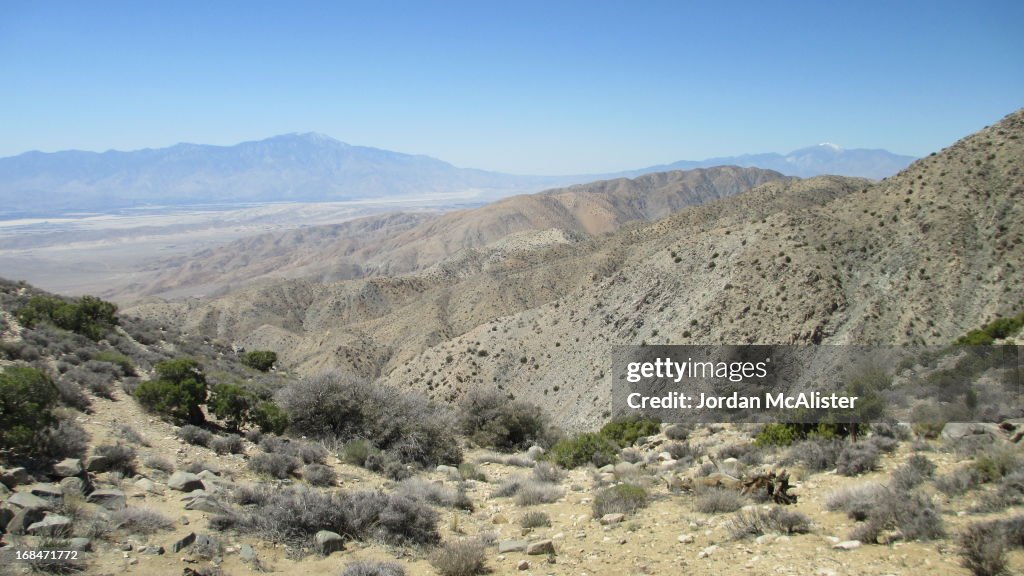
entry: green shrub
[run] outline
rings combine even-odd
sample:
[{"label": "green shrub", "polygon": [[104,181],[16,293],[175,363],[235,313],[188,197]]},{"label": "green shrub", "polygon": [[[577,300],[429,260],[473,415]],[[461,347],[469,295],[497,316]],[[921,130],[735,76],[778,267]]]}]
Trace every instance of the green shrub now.
[{"label": "green shrub", "polygon": [[160,362],[155,365],[157,379],[140,383],[134,393],[137,400],[144,408],[156,413],[196,424],[204,422],[205,418],[200,407],[207,399],[207,387],[205,377],[196,361],[186,358]]},{"label": "green shrub", "polygon": [[557,442],[551,449],[548,454],[549,459],[564,468],[570,469],[589,464],[601,467],[614,462],[619,449],[617,444],[599,433],[584,433],[578,436]]},{"label": "green shrub", "polygon": [[259,428],[262,433],[283,434],[288,425],[288,416],[278,405],[271,401],[262,401],[255,405],[250,414],[250,418],[253,424]]},{"label": "green shrub", "polygon": [[955,343],[962,345],[990,345],[997,339],[1002,339],[1017,333],[1024,325],[1024,312],[1012,317],[1007,317],[999,318],[987,324],[980,329],[971,330],[965,335],[959,338]]},{"label": "green shrub", "polygon": [[92,359],[99,362],[104,362],[118,366],[121,370],[124,376],[136,376],[137,372],[130,358],[117,352],[109,351],[101,351],[92,355]]},{"label": "green shrub", "polygon": [[637,510],[647,506],[647,492],[640,486],[624,483],[599,491],[592,502],[593,517],[598,519],[607,514],[613,513],[632,514]]},{"label": "green shrub", "polygon": [[256,397],[240,386],[235,384],[219,384],[214,386],[207,403],[208,409],[218,418],[223,419],[230,429],[236,431],[244,424],[252,420],[250,413],[256,403]]},{"label": "green shrub", "polygon": [[116,315],[117,311],[116,305],[91,296],[84,296],[77,300],[69,301],[53,296],[34,296],[22,307],[16,313],[19,322],[26,327],[33,327],[41,322],[48,322],[60,328],[80,334],[94,340],[99,340],[109,332],[118,322]]},{"label": "green shrub", "polygon": [[258,350],[243,353],[239,361],[244,365],[262,372],[267,372],[273,367],[277,360],[277,355],[275,352],[266,350]]},{"label": "green shrub", "polygon": [[630,446],[639,438],[654,435],[660,433],[660,421],[633,416],[608,422],[599,431],[602,436],[616,443],[621,447]]},{"label": "green shrub", "polygon": [[535,405],[523,401],[511,400],[502,393],[495,391],[470,391],[459,404],[457,420],[460,431],[477,445],[505,451],[513,451],[527,448],[533,444],[546,444],[545,437],[548,426],[547,421],[541,409]]},{"label": "green shrub", "polygon": [[364,439],[359,438],[348,441],[344,444],[341,451],[341,459],[348,464],[363,467],[371,453],[380,452],[370,442]]},{"label": "green shrub", "polygon": [[0,448],[32,451],[34,436],[44,430],[54,422],[52,410],[58,402],[59,393],[53,382],[45,373],[33,368],[17,366],[8,366],[0,374]]}]

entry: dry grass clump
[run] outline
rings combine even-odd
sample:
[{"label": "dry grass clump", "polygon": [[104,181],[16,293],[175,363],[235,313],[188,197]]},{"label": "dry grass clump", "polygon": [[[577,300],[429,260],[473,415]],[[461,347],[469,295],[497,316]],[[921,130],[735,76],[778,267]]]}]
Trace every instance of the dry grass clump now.
[{"label": "dry grass clump", "polygon": [[177,432],[177,436],[187,443],[193,445],[205,447],[209,446],[214,437],[213,433],[201,427],[189,424],[181,427]]},{"label": "dry grass clump", "polygon": [[399,563],[389,561],[377,562],[379,561],[358,560],[347,564],[339,576],[405,576],[405,571]]},{"label": "dry grass clump", "polygon": [[728,526],[733,539],[738,539],[770,533],[774,533],[786,535],[793,534],[802,534],[810,531],[811,523],[808,517],[801,513],[790,511],[778,507],[774,507],[767,510],[756,508],[750,511],[739,511],[730,521]]},{"label": "dry grass clump", "polygon": [[336,472],[328,466],[321,464],[308,464],[302,468],[302,478],[308,483],[314,486],[318,486],[322,487],[333,486],[337,480]]},{"label": "dry grass clump", "polygon": [[629,515],[634,513],[638,510],[647,506],[648,502],[648,496],[646,490],[641,486],[623,483],[612,487],[600,490],[596,495],[592,503],[593,516],[598,519],[607,514],[620,513]]},{"label": "dry grass clump", "polygon": [[472,501],[461,486],[450,486],[425,480],[421,478],[414,477],[402,481],[397,488],[397,493],[429,502],[436,505],[451,508],[473,511],[474,507]]},{"label": "dry grass clump", "polygon": [[699,491],[694,499],[693,504],[695,510],[708,514],[715,514],[733,512],[739,509],[745,504],[745,500],[737,491],[723,488],[713,487],[703,489]]},{"label": "dry grass clump", "polygon": [[971,571],[974,576],[1001,576],[1009,574],[1007,558],[1007,553],[1010,549],[1024,547],[1024,515],[1018,515],[1006,519],[974,524],[967,527],[958,537],[961,560],[961,565]]},{"label": "dry grass clump", "polygon": [[110,516],[112,528],[116,530],[122,530],[131,534],[142,534],[146,535],[165,530],[170,530],[175,523],[163,514],[148,508],[132,507],[114,511]]},{"label": "dry grass clump", "polygon": [[527,530],[542,527],[551,527],[551,521],[549,515],[543,512],[533,510],[535,511],[528,511],[520,518],[520,525],[522,528]]},{"label": "dry grass clump", "polygon": [[231,454],[240,454],[244,453],[244,445],[241,436],[232,434],[214,437],[209,443],[209,447],[216,453],[220,455]]},{"label": "dry grass clump", "polygon": [[483,542],[477,539],[466,539],[450,542],[446,542],[431,554],[429,560],[431,565],[443,576],[473,576],[486,573],[486,548]]}]

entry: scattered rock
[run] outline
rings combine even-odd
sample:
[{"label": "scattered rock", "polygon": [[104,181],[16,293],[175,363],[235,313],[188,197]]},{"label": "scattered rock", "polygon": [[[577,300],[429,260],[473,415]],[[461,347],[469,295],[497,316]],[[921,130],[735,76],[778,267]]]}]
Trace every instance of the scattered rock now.
[{"label": "scattered rock", "polygon": [[239,557],[241,561],[246,562],[251,562],[255,560],[257,556],[255,551],[251,545],[247,544],[242,544],[239,553]]},{"label": "scattered rock", "polygon": [[202,511],[215,514],[225,513],[228,510],[214,498],[205,495],[198,497],[186,500],[185,509],[190,510]]},{"label": "scattered rock", "polygon": [[172,553],[176,553],[187,547],[191,545],[195,542],[197,536],[194,532],[190,532],[190,533],[173,544],[171,545],[171,549]]},{"label": "scattered rock", "polygon": [[335,552],[344,550],[344,540],[339,534],[330,531],[322,530],[315,534],[314,538],[317,551],[322,555],[327,556]]},{"label": "scattered rock", "polygon": [[158,487],[156,483],[151,480],[147,478],[141,478],[133,484],[138,489],[144,492],[152,494],[161,494],[163,491]]},{"label": "scattered rock", "polygon": [[435,471],[444,474],[451,476],[460,476],[458,469],[455,467],[447,465],[438,465],[435,469]]},{"label": "scattered rock", "polygon": [[682,534],[677,539],[678,542],[685,544],[693,543],[695,541],[695,537],[690,534]]},{"label": "scattered rock", "polygon": [[619,477],[624,477],[632,475],[636,473],[637,469],[636,465],[629,462],[620,462],[614,465],[614,474]]},{"label": "scattered rock", "polygon": [[54,504],[59,504],[63,497],[63,491],[59,485],[50,483],[33,484],[29,489],[30,493]]},{"label": "scattered rock", "polygon": [[492,516],[491,520],[492,524],[507,524],[509,521],[507,517],[499,513]]},{"label": "scattered rock", "polygon": [[32,483],[32,478],[28,473],[24,467],[16,467],[15,468],[5,469],[0,469],[0,483],[13,490],[16,486]]},{"label": "scattered rock", "polygon": [[14,510],[4,507],[0,507],[0,536],[6,532],[7,526],[13,518],[15,514]]},{"label": "scattered rock", "polygon": [[530,562],[526,560],[521,560],[517,565],[517,570],[524,571],[529,569],[530,567]]},{"label": "scattered rock", "polygon": [[86,488],[86,483],[81,477],[68,477],[62,479],[59,484],[62,490],[65,495],[83,495]]},{"label": "scattered rock", "polygon": [[167,483],[168,487],[172,489],[184,492],[191,492],[195,490],[201,490],[205,487],[202,481],[197,475],[182,471],[177,471],[172,474]]},{"label": "scattered rock", "polygon": [[79,537],[69,539],[67,545],[69,550],[81,552],[87,552],[92,550],[90,538]]},{"label": "scattered rock", "polygon": [[506,540],[500,542],[498,546],[498,553],[503,554],[513,552],[521,552],[526,550],[528,542],[516,540]]},{"label": "scattered rock", "polygon": [[112,459],[106,456],[98,455],[92,455],[86,459],[85,467],[87,471],[96,473],[109,471],[108,470],[112,467],[113,463]]},{"label": "scattered rock", "polygon": [[853,550],[861,547],[862,543],[858,540],[849,540],[847,541],[840,542],[832,546],[833,549],[844,550]]},{"label": "scattered rock", "polygon": [[552,540],[542,540],[540,541],[531,543],[526,546],[526,555],[535,555],[556,554]]},{"label": "scattered rock", "polygon": [[114,489],[100,489],[94,491],[88,496],[87,501],[98,505],[109,510],[118,510],[126,507],[126,498],[125,494],[122,490]]},{"label": "scattered rock", "polygon": [[940,436],[945,439],[958,439],[970,436],[979,435],[988,435],[994,438],[1004,438],[1004,432],[1000,429],[998,425],[990,423],[973,423],[952,422],[945,424]]},{"label": "scattered rock", "polygon": [[26,533],[36,536],[66,536],[70,534],[72,527],[72,520],[64,516],[53,514],[47,514],[43,520],[33,523],[26,528]]},{"label": "scattered rock", "polygon": [[162,555],[165,553],[165,549],[161,546],[149,546],[145,549],[144,553],[151,555]]},{"label": "scattered rock", "polygon": [[698,558],[705,558],[709,557],[713,554],[719,549],[718,545],[711,545],[701,550],[698,555]]},{"label": "scattered rock", "polygon": [[49,510],[52,506],[50,502],[28,492],[17,492],[7,499],[7,504],[20,509],[41,510]]},{"label": "scattered rock", "polygon": [[69,458],[57,463],[53,466],[54,474],[61,478],[77,476],[83,472],[83,467],[81,462],[79,459]]},{"label": "scattered rock", "polygon": [[8,522],[6,526],[6,531],[11,534],[19,535],[24,534],[29,526],[44,519],[45,513],[42,509],[34,508],[15,509],[13,517]]},{"label": "scattered rock", "polygon": [[617,524],[622,522],[624,518],[624,514],[620,513],[612,513],[604,515],[600,520],[601,525],[608,525]]}]

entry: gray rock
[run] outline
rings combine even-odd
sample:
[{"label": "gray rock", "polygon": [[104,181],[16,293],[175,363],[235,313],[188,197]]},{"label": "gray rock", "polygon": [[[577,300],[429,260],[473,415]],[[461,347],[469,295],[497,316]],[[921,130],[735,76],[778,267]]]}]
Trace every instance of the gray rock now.
[{"label": "gray rock", "polygon": [[624,514],[620,513],[612,513],[604,515],[600,520],[601,525],[608,525],[617,524],[622,522],[624,518]]},{"label": "gray rock", "polygon": [[970,436],[979,435],[987,435],[996,438],[1004,438],[1005,435],[998,425],[990,423],[964,423],[950,422],[945,425],[941,433],[941,437],[947,439],[958,439]]},{"label": "gray rock", "polygon": [[5,507],[0,507],[0,535],[4,534],[7,530],[7,526],[15,515],[15,511],[9,508]]},{"label": "gray rock", "polygon": [[695,537],[690,534],[681,534],[677,539],[678,542],[685,544],[693,543],[695,541]]},{"label": "gray rock", "polygon": [[526,550],[527,546],[527,542],[518,540],[506,540],[500,542],[498,546],[498,552],[502,554],[513,552],[521,552]]},{"label": "gray rock", "polygon": [[0,481],[0,499],[5,499],[12,493],[10,489],[4,484]]},{"label": "gray rock", "polygon": [[457,468],[452,466],[446,465],[438,465],[435,469],[436,472],[442,473],[451,476],[460,475]]},{"label": "gray rock", "polygon": [[532,446],[526,451],[526,456],[530,459],[536,461],[545,454],[545,450],[539,446]]},{"label": "gray rock", "polygon": [[123,491],[115,489],[100,489],[92,492],[87,498],[87,502],[96,504],[109,510],[119,510],[126,507],[126,497]]},{"label": "gray rock", "polygon": [[635,474],[637,470],[637,466],[629,462],[623,461],[615,464],[613,469],[615,474],[620,477],[627,476]]},{"label": "gray rock", "polygon": [[49,501],[53,504],[59,504],[63,498],[64,494],[63,491],[59,485],[50,483],[42,483],[40,484],[36,484],[29,487],[30,492],[34,495]]},{"label": "gray rock", "polygon": [[23,509],[18,509],[14,511],[14,515],[7,524],[6,531],[11,534],[19,535],[24,534],[27,528],[33,524],[44,519],[45,513],[42,509],[27,508]]},{"label": "gray rock", "polygon": [[98,455],[92,455],[86,459],[85,467],[87,471],[96,473],[109,471],[113,464],[112,459],[106,456]]},{"label": "gray rock", "polygon": [[138,489],[144,492],[152,494],[162,494],[163,492],[157,485],[156,483],[151,480],[147,478],[141,478],[134,483],[134,486]]},{"label": "gray rock", "polygon": [[204,485],[201,479],[197,475],[182,471],[176,471],[168,480],[167,485],[172,489],[184,492],[191,492],[195,490],[199,490],[204,489]]},{"label": "gray rock", "polygon": [[64,516],[53,514],[48,514],[43,520],[33,523],[26,528],[26,533],[37,536],[56,536],[61,537],[70,535],[72,528],[72,520]]},{"label": "gray rock", "polygon": [[0,483],[2,483],[12,490],[19,485],[24,485],[32,482],[32,478],[28,473],[24,467],[16,467],[15,468],[5,469],[0,469]]},{"label": "gray rock", "polygon": [[193,532],[190,533],[177,541],[171,545],[171,549],[172,553],[176,553],[193,544],[196,540],[197,535]]},{"label": "gray rock", "polygon": [[330,555],[331,553],[344,550],[344,540],[339,534],[330,531],[322,530],[315,534],[314,538],[316,549],[319,553],[325,556]]},{"label": "gray rock", "polygon": [[69,458],[55,464],[53,468],[55,475],[62,478],[77,476],[83,472],[83,467],[81,462],[79,459]]},{"label": "gray rock", "polygon": [[526,555],[537,555],[556,554],[552,540],[540,540],[542,541],[533,542],[527,545],[526,550]]},{"label": "gray rock", "polygon": [[219,549],[219,544],[217,540],[213,537],[207,534],[200,534],[196,536],[194,545],[201,548],[214,550]]},{"label": "gray rock", "polygon": [[150,545],[145,548],[144,553],[150,555],[162,555],[165,553],[165,549],[161,546]]},{"label": "gray rock", "polygon": [[529,561],[525,560],[521,560],[517,565],[517,570],[524,571],[529,569],[530,565]]},{"label": "gray rock", "polygon": [[701,550],[698,555],[698,558],[705,558],[709,557],[715,553],[718,549],[718,545],[711,545]]},{"label": "gray rock", "polygon": [[610,474],[614,473],[614,466],[610,464],[609,464],[599,468],[598,472],[602,474]]},{"label": "gray rock", "polygon": [[49,501],[27,492],[18,492],[7,498],[7,504],[20,509],[47,510],[51,509],[52,505]]},{"label": "gray rock", "polygon": [[252,546],[248,544],[242,544],[239,553],[239,557],[241,561],[246,562],[251,562],[257,559],[256,553]]},{"label": "gray rock", "polygon": [[186,500],[185,509],[188,510],[202,511],[210,513],[218,514],[227,512],[227,509],[214,498],[206,495]]},{"label": "gray rock", "polygon": [[59,484],[63,493],[66,495],[83,495],[86,488],[86,483],[82,478],[76,477],[68,477],[62,479]]},{"label": "gray rock", "polygon": [[91,540],[87,538],[79,537],[77,538],[71,538],[68,542],[68,549],[75,551],[84,552],[92,551]]}]

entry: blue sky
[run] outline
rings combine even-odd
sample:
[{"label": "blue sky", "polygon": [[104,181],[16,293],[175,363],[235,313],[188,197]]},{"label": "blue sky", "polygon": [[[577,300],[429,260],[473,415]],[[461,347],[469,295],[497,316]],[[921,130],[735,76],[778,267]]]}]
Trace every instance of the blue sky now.
[{"label": "blue sky", "polygon": [[288,132],[319,131],[350,143],[430,155],[459,165],[511,172],[545,174],[603,172],[682,160],[752,152],[785,151],[824,141],[918,155],[934,151],[1024,105],[1024,2],[833,2],[602,2],[189,2],[29,2],[0,0],[0,157],[27,151],[133,149],[185,142],[231,144]]}]

